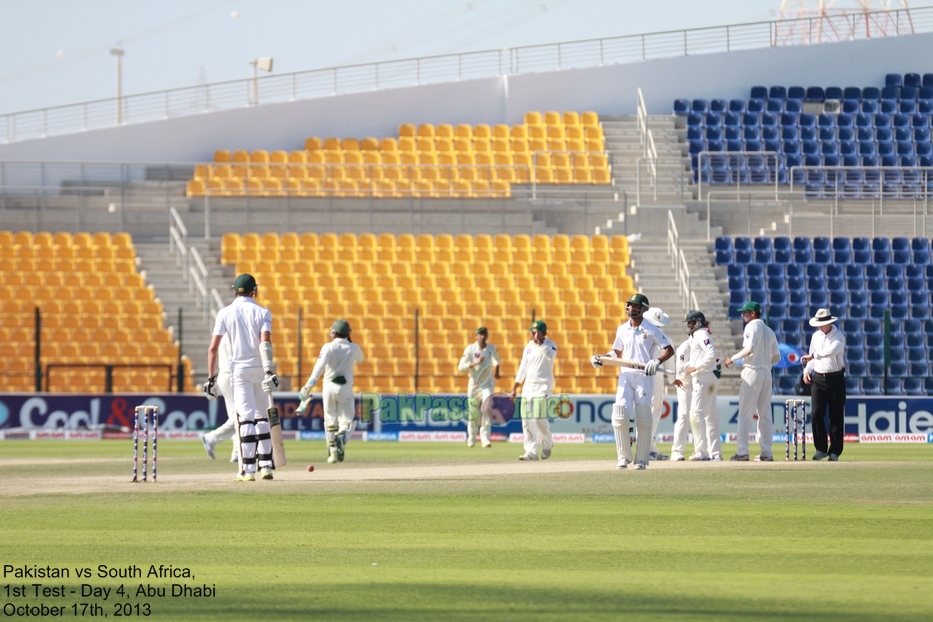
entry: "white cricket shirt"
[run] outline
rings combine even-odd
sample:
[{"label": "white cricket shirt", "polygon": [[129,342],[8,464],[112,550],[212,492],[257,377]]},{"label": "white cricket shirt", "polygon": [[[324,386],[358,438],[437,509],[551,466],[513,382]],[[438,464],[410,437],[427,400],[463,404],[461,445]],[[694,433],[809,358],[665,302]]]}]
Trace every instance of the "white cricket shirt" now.
[{"label": "white cricket shirt", "polygon": [[772,365],[780,361],[780,352],[776,336],[772,329],[759,318],[755,318],[746,324],[743,333],[743,347],[741,351],[732,357],[733,360],[742,359],[743,367],[763,369],[771,369]]},{"label": "white cricket shirt", "polygon": [[257,303],[253,298],[246,296],[239,296],[229,305],[218,312],[212,334],[218,336],[229,335],[231,346],[230,371],[234,372],[255,367],[263,367],[259,351],[260,336],[262,332],[271,332],[272,319],[270,311]]},{"label": "white cricket shirt", "polygon": [[690,366],[695,367],[696,369],[695,375],[699,375],[712,372],[716,370],[719,360],[712,337],[708,328],[702,327],[694,331],[689,339],[691,347],[690,354]]},{"label": "white cricket shirt", "polygon": [[[475,388],[494,385],[494,366],[500,365],[499,355],[494,345],[487,343],[484,349],[480,349],[478,343],[474,342],[465,348],[458,365],[459,371],[469,371],[468,391],[472,392]],[[481,356],[485,357],[482,362],[472,367],[469,366]]]},{"label": "white cricket shirt", "polygon": [[356,344],[345,338],[337,337],[323,346],[307,385],[314,386],[323,374],[324,383],[330,382],[335,376],[343,376],[346,380],[345,386],[354,386],[354,365],[363,361],[364,357],[361,348]]},{"label": "white cricket shirt", "polygon": [[556,343],[546,337],[540,346],[533,339],[525,346],[519,368],[514,381],[519,384],[526,382],[546,385],[548,394],[553,392],[554,383],[553,366],[557,353]]},{"label": "white cricket shirt", "polygon": [[675,353],[675,378],[681,381],[684,389],[689,390],[692,385],[692,376],[685,373],[687,368],[690,367],[691,357],[691,353],[692,345],[689,338],[678,346]]}]

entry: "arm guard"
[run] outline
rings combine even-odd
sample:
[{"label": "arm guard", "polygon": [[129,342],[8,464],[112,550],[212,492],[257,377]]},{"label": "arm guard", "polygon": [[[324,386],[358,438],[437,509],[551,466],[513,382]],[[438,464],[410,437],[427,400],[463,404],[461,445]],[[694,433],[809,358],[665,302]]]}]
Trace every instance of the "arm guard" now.
[{"label": "arm guard", "polygon": [[259,346],[260,357],[261,357],[263,368],[266,372],[274,373],[275,369],[273,358],[272,342],[261,342]]}]

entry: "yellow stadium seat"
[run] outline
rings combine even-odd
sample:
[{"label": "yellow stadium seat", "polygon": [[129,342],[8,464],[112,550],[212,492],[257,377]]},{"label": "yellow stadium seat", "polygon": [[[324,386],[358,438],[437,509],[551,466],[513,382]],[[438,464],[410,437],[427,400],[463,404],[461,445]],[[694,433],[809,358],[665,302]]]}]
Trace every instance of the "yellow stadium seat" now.
[{"label": "yellow stadium seat", "polygon": [[542,125],[543,121],[541,113],[536,111],[530,111],[525,113],[524,118],[524,123],[527,125]]},{"label": "yellow stadium seat", "polygon": [[435,129],[433,124],[420,124],[417,129],[417,137],[429,138],[433,139],[435,136]]},{"label": "yellow stadium seat", "polygon": [[340,148],[345,151],[358,151],[360,148],[360,141],[355,138],[344,138],[341,142]]},{"label": "yellow stadium seat", "polygon": [[599,123],[598,114],[594,112],[590,111],[582,112],[581,119],[581,124],[585,126],[598,126]]}]

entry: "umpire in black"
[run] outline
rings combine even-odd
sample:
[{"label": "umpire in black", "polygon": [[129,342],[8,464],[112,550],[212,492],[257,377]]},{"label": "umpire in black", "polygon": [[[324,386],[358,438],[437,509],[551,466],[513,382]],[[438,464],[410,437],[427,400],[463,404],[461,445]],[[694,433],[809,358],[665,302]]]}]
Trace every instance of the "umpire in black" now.
[{"label": "umpire in black", "polygon": [[[803,378],[804,383],[811,386],[811,415],[813,439],[816,450],[813,460],[821,460],[828,457],[829,461],[837,461],[843,450],[844,422],[844,410],[846,399],[846,388],[844,364],[845,339],[842,333],[833,325],[838,320],[825,309],[820,309],[808,324],[819,329],[811,339],[809,353],[801,358],[805,366]],[[830,444],[827,448],[827,432],[825,420],[828,411]]]}]

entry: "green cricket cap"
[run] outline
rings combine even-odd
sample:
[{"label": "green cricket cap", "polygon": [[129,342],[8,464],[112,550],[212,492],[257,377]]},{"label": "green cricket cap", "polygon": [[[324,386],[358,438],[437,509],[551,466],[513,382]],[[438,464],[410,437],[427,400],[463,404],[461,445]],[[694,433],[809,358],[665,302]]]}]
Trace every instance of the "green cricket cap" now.
[{"label": "green cricket cap", "polygon": [[536,330],[543,333],[547,333],[547,327],[546,322],[539,320],[533,322],[529,330],[534,331]]},{"label": "green cricket cap", "polygon": [[761,306],[758,302],[754,301],[747,301],[743,306],[738,309],[739,312],[756,312],[760,313],[762,310]]},{"label": "green cricket cap", "polygon": [[483,334],[488,335],[488,331],[486,327],[482,326],[478,328],[477,328],[475,332],[477,334]]},{"label": "green cricket cap", "polygon": [[244,293],[249,293],[256,289],[257,285],[255,278],[252,275],[244,273],[237,277],[233,286],[234,291],[239,294]]}]

